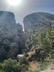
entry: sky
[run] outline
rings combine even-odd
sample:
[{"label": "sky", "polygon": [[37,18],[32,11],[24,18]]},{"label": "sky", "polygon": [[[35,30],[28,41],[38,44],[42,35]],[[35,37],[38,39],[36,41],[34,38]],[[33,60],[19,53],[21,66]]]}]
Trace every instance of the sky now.
[{"label": "sky", "polygon": [[21,23],[23,26],[23,19],[26,15],[37,12],[47,12],[53,14],[54,14],[54,0],[22,0],[22,3],[20,5],[14,6],[10,6],[10,4],[8,4],[7,0],[0,0],[0,11],[9,11],[14,13],[15,15],[16,22]]}]

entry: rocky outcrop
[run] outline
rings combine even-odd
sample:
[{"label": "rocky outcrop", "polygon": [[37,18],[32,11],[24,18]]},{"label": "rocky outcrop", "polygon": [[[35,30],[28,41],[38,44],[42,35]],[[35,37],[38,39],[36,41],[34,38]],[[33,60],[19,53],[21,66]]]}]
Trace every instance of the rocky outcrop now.
[{"label": "rocky outcrop", "polygon": [[22,49],[24,48],[24,35],[22,27],[20,24],[16,24],[15,15],[13,13],[5,11],[0,11],[0,52],[3,47],[3,51],[5,51],[7,55],[6,58],[7,56],[7,58],[16,56],[18,53],[22,53]]},{"label": "rocky outcrop", "polygon": [[28,15],[25,17],[24,16],[24,20],[23,23],[24,21],[25,32],[27,37],[33,34],[35,37],[39,32],[43,31],[47,31],[50,27],[52,23],[53,25],[54,21],[53,22],[54,18],[54,15],[47,13],[42,12],[39,12],[35,13]]}]

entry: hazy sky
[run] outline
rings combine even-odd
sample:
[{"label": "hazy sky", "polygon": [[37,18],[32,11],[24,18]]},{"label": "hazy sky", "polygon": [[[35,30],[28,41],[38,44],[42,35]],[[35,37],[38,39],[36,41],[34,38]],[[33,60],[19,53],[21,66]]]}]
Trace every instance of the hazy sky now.
[{"label": "hazy sky", "polygon": [[23,20],[23,18],[27,15],[31,13],[38,12],[44,12],[53,13],[54,15],[54,0],[22,0],[22,3],[19,5],[15,7],[13,6],[11,7],[7,2],[7,0],[0,0],[0,11],[10,11],[14,13],[16,18],[16,21],[22,24]]}]

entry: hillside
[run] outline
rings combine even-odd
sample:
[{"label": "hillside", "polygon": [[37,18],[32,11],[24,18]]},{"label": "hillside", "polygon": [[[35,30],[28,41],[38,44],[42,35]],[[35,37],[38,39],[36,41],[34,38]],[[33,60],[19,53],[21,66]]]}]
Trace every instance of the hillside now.
[{"label": "hillside", "polygon": [[24,21],[23,19],[25,29],[26,37],[27,37],[33,34],[33,36],[35,36],[42,31],[47,31],[50,27],[52,23],[53,25],[54,21],[54,15],[52,14],[42,12],[38,12],[36,13],[30,14],[24,17]]},{"label": "hillside", "polygon": [[28,15],[25,17],[23,23],[24,21],[25,31],[23,31],[23,29],[21,25],[22,24],[16,23],[15,16],[12,12],[2,11],[0,11],[0,72],[23,72],[21,71],[26,72],[49,72],[49,71],[53,72],[54,70],[54,15],[48,13],[40,12],[35,13]]}]

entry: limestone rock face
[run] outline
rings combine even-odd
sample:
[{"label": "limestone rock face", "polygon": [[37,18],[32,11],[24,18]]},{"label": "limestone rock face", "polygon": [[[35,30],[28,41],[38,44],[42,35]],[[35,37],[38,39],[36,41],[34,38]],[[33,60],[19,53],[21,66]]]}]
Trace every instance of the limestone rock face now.
[{"label": "limestone rock face", "polygon": [[[16,53],[19,53],[19,50],[21,54],[22,53],[22,49],[24,45],[24,38],[23,40],[24,37],[23,30],[21,25],[16,23],[15,16],[12,12],[2,11],[0,11],[0,52],[2,47],[3,49],[6,53],[7,53],[7,57],[14,57],[14,56],[18,54]],[[20,48],[20,46],[21,46],[21,47]],[[5,49],[6,50],[4,50],[4,49]]]},{"label": "limestone rock face", "polygon": [[27,37],[31,35],[32,33],[35,37],[39,32],[43,31],[47,31],[50,27],[52,23],[53,24],[54,23],[53,19],[54,21],[54,15],[47,13],[42,12],[38,12],[36,13],[30,14],[24,17],[23,23],[24,21],[25,32]]}]

